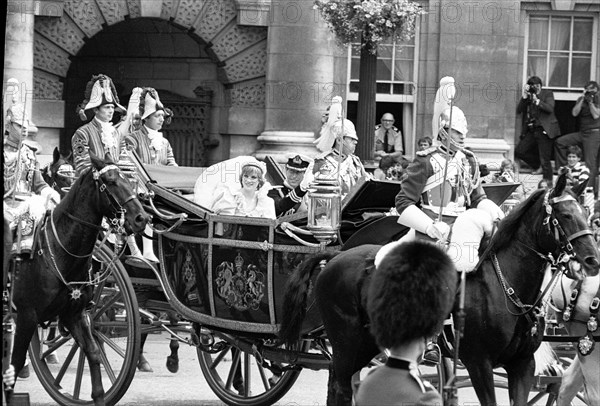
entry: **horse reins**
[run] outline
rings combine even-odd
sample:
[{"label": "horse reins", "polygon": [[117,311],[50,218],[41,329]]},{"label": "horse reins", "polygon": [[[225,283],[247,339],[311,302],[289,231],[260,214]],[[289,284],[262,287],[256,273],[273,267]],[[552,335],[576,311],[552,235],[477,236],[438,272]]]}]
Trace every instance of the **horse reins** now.
[{"label": "horse reins", "polygon": [[[547,255],[542,254],[525,244],[520,243],[534,252],[546,262],[545,266],[549,263],[553,265],[568,261],[572,257],[577,257],[571,242],[578,238],[592,234],[589,229],[581,230],[568,236],[556,218],[552,206],[559,202],[567,200],[575,200],[572,196],[568,195],[565,197],[556,197],[549,199],[552,189],[545,194],[543,203],[547,214],[542,223],[543,226],[548,226],[550,233],[554,228],[554,236],[555,240],[559,245],[559,255],[555,261],[551,254]],[[507,297],[516,307],[522,310],[522,313],[514,313],[509,310],[510,313],[516,316],[525,316],[529,322],[535,325],[535,321],[531,318],[530,314],[533,310],[548,292],[551,286],[555,284],[563,270],[558,271],[553,274],[552,278],[543,291],[538,296],[532,305],[525,305],[516,294],[513,288],[509,286],[501,270],[500,265],[495,253],[491,253],[493,267]]]},{"label": "horse reins", "polygon": [[[94,170],[93,175],[95,181],[98,186],[99,192],[105,194],[114,213],[120,213],[120,219],[115,218],[111,223],[121,228],[124,222],[124,217],[125,209],[122,208],[129,202],[137,198],[136,194],[129,195],[121,205],[102,180],[101,175],[110,170],[120,170],[116,165],[107,165],[99,171]],[[92,283],[91,271],[92,267],[88,268],[89,280],[84,282],[67,282],[60,271],[51,247],[47,231],[47,222],[43,228],[50,259],[53,261],[49,265],[45,256],[43,256],[43,249],[40,249],[40,256],[44,257],[50,268],[54,269],[60,280],[69,288],[73,285],[88,285]],[[52,228],[54,238],[62,249],[71,256],[77,258],[87,258],[93,255],[96,249],[95,245],[90,254],[84,255],[79,255],[71,253],[64,245],[61,241],[56,230],[53,214],[54,210],[50,214],[50,221]],[[90,228],[100,231],[104,231],[103,227],[99,226],[78,218],[70,213],[66,212],[67,216],[77,222]],[[72,299],[78,299],[81,292],[74,293],[77,288],[72,290]],[[108,232],[102,241],[102,246],[108,237]],[[111,269],[108,266],[106,273]],[[98,276],[98,280],[103,279]]]}]

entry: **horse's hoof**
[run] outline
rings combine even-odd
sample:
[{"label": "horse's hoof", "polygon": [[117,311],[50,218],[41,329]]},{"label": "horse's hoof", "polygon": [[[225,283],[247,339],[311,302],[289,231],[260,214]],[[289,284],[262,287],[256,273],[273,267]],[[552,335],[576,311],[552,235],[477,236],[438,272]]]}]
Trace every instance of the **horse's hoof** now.
[{"label": "horse's hoof", "polygon": [[138,366],[137,367],[140,372],[147,372],[152,373],[153,371],[153,370],[150,365],[147,361],[140,361],[142,362],[138,362]]},{"label": "horse's hoof", "polygon": [[57,355],[54,353],[52,353],[45,357],[45,359],[47,364],[59,364],[59,361]]},{"label": "horse's hoof", "polygon": [[173,373],[177,373],[179,368],[179,363],[178,356],[176,355],[174,356],[172,355],[167,357],[166,366],[169,372]]},{"label": "horse's hoof", "polygon": [[19,372],[18,374],[18,378],[22,379],[26,379],[30,377],[30,370],[29,365],[25,365]]}]

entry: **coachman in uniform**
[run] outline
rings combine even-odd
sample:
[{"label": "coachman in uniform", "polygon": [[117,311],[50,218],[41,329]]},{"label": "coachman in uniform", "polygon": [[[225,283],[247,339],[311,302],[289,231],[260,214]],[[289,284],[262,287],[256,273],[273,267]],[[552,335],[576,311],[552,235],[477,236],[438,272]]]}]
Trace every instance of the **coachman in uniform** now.
[{"label": "coachman in uniform", "polygon": [[106,153],[110,153],[113,160],[118,160],[122,150],[125,146],[124,140],[111,122],[115,111],[126,113],[125,108],[119,104],[119,100],[112,80],[106,75],[100,74],[92,77],[86,86],[85,99],[78,108],[79,115],[83,122],[87,120],[86,112],[92,109],[95,117],[76,131],[71,140],[75,166],[75,170],[78,176],[92,164],[88,153],[92,152],[103,159]]}]

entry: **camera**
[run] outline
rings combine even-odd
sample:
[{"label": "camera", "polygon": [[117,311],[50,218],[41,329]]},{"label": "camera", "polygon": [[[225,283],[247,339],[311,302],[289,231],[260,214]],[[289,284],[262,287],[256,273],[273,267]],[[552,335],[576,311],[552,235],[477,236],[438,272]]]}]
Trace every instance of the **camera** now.
[{"label": "camera", "polygon": [[530,94],[534,94],[538,91],[535,90],[537,90],[534,85],[527,85],[526,89]]},{"label": "camera", "polygon": [[589,91],[585,91],[584,95],[584,99],[588,102],[595,102],[596,93],[594,92]]}]

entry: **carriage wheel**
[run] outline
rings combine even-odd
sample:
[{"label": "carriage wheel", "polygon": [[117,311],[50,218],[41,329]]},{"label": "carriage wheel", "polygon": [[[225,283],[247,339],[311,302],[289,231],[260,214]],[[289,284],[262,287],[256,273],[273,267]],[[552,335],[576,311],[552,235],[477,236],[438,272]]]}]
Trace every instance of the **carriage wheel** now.
[{"label": "carriage wheel", "polygon": [[[198,358],[202,372],[207,382],[215,394],[224,402],[230,405],[251,406],[270,405],[276,402],[286,394],[298,378],[301,370],[285,370],[277,382],[271,385],[269,379],[272,375],[269,369],[257,363],[255,356],[227,342],[223,342],[224,346],[221,350],[214,354],[197,349]],[[214,332],[215,339],[223,338],[218,333]]]},{"label": "carriage wheel", "polygon": [[[140,320],[137,301],[132,285],[121,262],[117,260],[112,265],[111,276],[106,280],[94,286],[94,297],[89,313],[92,324],[92,332],[101,352],[101,372],[106,405],[115,405],[126,392],[134,376],[140,349]],[[69,333],[65,338],[56,332],[56,339],[47,340],[48,334],[51,328],[58,328],[55,321],[48,329],[39,328],[30,345],[29,354],[32,365],[41,384],[52,398],[60,404],[79,405],[89,405],[94,403],[91,397],[91,381],[88,364],[83,351]],[[112,252],[106,246],[94,255],[104,268],[112,257]],[[58,364],[50,364],[46,361],[51,354],[58,358]]]}]

